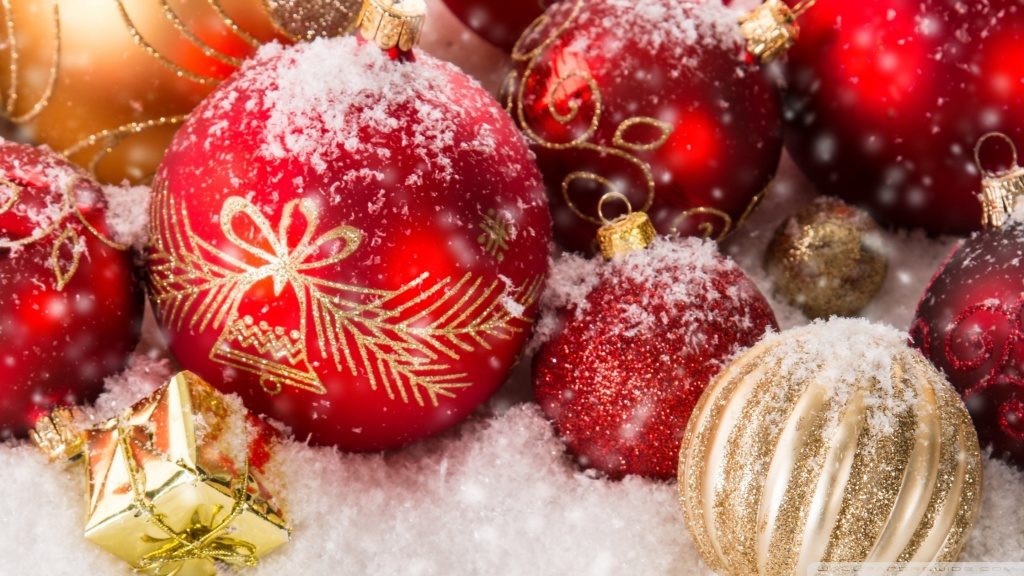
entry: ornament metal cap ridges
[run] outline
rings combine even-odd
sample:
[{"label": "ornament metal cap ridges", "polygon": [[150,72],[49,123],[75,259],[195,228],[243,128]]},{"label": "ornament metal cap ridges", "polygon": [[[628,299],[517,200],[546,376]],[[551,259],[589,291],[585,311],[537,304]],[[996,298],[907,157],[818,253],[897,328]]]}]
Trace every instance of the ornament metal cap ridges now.
[{"label": "ornament metal cap ridges", "polygon": [[601,253],[607,261],[648,247],[656,237],[656,231],[648,215],[644,212],[634,212],[625,196],[618,193],[609,193],[602,198],[598,206],[598,212],[602,213],[605,204],[609,199],[617,199],[626,203],[628,210],[626,214],[612,220],[605,219],[603,213],[601,217],[603,224],[599,230],[597,240]]},{"label": "ornament metal cap ridges", "polygon": [[[994,132],[986,134],[980,138],[975,148],[975,163],[982,176],[981,190],[979,197],[983,210],[982,223],[985,228],[998,228],[1005,224],[1013,213],[1017,199],[1024,195],[1024,168],[1018,164],[1017,150],[1012,140],[1003,133]],[[1000,172],[992,172],[985,169],[982,165],[980,157],[981,149],[986,142],[994,137],[1008,142],[1012,152],[1012,167],[1008,170]]]},{"label": "ornament metal cap ridges", "polygon": [[402,51],[409,51],[418,45],[427,14],[427,7],[424,0],[365,0],[360,14],[358,27],[363,38],[375,42],[381,49],[388,50],[396,48]]},{"label": "ornament metal cap ridges", "polygon": [[815,4],[816,0],[804,0],[791,8],[781,0],[767,0],[742,18],[740,22],[741,35],[747,40],[747,50],[755,61],[764,64],[770,63],[785,53],[799,38],[800,29],[796,19]]},{"label": "ornament metal cap ridges", "polygon": [[81,432],[74,426],[74,414],[71,409],[61,407],[54,410],[47,415],[39,419],[35,427],[30,433],[32,441],[47,455],[51,462],[62,462],[71,463],[77,461],[83,456],[85,448],[85,439]]}]

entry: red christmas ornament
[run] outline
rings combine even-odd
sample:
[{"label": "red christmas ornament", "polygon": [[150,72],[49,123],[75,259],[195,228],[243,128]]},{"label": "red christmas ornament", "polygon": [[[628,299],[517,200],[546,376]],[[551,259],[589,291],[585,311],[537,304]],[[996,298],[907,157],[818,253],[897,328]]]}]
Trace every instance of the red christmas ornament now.
[{"label": "red christmas ornament", "polygon": [[104,378],[122,370],[140,335],[144,291],[135,279],[129,250],[110,239],[104,219],[105,203],[100,186],[85,173],[51,151],[0,140],[0,364],[0,437],[24,436],[39,417],[58,405],[91,402],[101,391]]},{"label": "red christmas ornament", "polygon": [[672,0],[568,0],[549,7],[545,22],[527,33],[513,57],[518,64],[504,91],[508,108],[531,141],[548,188],[558,241],[572,250],[588,250],[600,222],[596,204],[608,191],[627,195],[633,206],[648,212],[659,232],[721,237],[731,231],[754,206],[774,174],[781,154],[781,114],[776,93],[757,69],[744,63],[744,50],[738,24],[741,13],[722,6],[721,1],[679,2]]},{"label": "red christmas ornament", "polygon": [[981,443],[1019,467],[1024,468],[1024,269],[1021,265],[1024,254],[1024,221],[1012,216],[1013,200],[1024,187],[1024,168],[1017,167],[1010,172],[986,177],[982,189],[987,224],[993,227],[965,241],[937,272],[919,303],[911,334],[914,343],[948,378],[961,394],[974,421]]},{"label": "red christmas ornament", "polygon": [[1024,10],[1014,1],[950,2],[942,0],[820,0],[800,18],[800,38],[788,54],[786,110],[788,120],[787,147],[802,170],[822,189],[868,207],[881,222],[903,227],[921,227],[933,233],[965,233],[979,229],[982,214],[974,197],[978,175],[971,162],[970,151],[981,134],[998,129],[1016,137],[1024,136],[1024,109],[1021,105],[1024,79]]},{"label": "red christmas ornament", "polygon": [[506,0],[443,0],[446,5],[464,24],[486,40],[510,53],[520,36],[542,13],[547,6],[556,0],[525,0],[514,2]]},{"label": "red christmas ornament", "polygon": [[[660,240],[647,249],[596,267],[595,277],[570,279],[569,284],[584,285],[585,297],[559,312],[561,328],[541,349],[533,365],[536,397],[572,453],[586,465],[618,478],[630,474],[667,479],[676,477],[679,447],[690,414],[708,383],[735,353],[759,340],[767,329],[778,327],[771,306],[736,264],[719,254],[714,243],[694,239]],[[570,262],[556,268],[553,286],[558,286],[572,261],[579,262],[578,257],[570,256]]]},{"label": "red christmas ornament", "polygon": [[240,394],[249,408],[289,425],[298,438],[358,451],[393,448],[438,432],[464,419],[502,384],[530,331],[537,296],[546,275],[551,222],[539,176],[524,142],[502,109],[481,88],[454,67],[420,53],[393,60],[371,45],[347,37],[286,48],[268,47],[201,105],[178,134],[155,180],[149,269],[155,305],[175,358],[221,390]]}]

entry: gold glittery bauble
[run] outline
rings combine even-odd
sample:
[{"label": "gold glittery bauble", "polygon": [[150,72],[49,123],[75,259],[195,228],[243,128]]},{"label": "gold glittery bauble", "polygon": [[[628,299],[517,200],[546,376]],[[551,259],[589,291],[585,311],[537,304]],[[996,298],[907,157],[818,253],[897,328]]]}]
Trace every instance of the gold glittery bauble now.
[{"label": "gold glittery bauble", "polygon": [[162,158],[163,152],[184,116],[262,44],[271,40],[291,41],[291,24],[275,21],[265,0],[11,0],[0,3],[4,37],[0,52],[0,114],[19,125],[25,138],[47,145],[94,172],[102,181],[118,183],[125,179],[135,182],[147,181]]},{"label": "gold glittery bauble", "polygon": [[822,197],[786,221],[778,228],[766,254],[765,267],[773,279],[776,290],[811,318],[855,315],[871,301],[881,288],[887,272],[888,260],[883,250],[880,229],[865,211],[850,206],[835,198]]},{"label": "gold glittery bauble", "polygon": [[278,25],[289,35],[297,38],[310,39],[316,37],[333,37],[349,33],[354,29],[362,4],[362,0],[266,0],[266,4]]},{"label": "gold glittery bauble", "polygon": [[981,455],[973,424],[958,394],[923,356],[908,347],[903,333],[862,320],[837,318],[770,336],[728,365],[703,395],[690,418],[680,455],[679,488],[687,524],[703,558],[720,576],[802,576],[813,573],[817,562],[840,563],[943,562],[956,560],[975,521],[981,500]]}]

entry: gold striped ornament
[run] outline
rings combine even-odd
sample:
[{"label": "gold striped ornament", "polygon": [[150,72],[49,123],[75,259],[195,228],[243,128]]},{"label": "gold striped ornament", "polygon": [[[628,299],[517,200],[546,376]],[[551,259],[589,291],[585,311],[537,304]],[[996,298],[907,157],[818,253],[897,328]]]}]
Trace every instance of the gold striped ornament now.
[{"label": "gold striped ornament", "polygon": [[834,319],[771,335],[728,365],[703,395],[691,417],[680,454],[679,487],[687,524],[704,560],[721,576],[806,576],[819,562],[926,563],[956,560],[977,517],[981,496],[981,458],[977,437],[968,414],[955,390],[923,356],[908,347],[903,333],[858,319]]}]

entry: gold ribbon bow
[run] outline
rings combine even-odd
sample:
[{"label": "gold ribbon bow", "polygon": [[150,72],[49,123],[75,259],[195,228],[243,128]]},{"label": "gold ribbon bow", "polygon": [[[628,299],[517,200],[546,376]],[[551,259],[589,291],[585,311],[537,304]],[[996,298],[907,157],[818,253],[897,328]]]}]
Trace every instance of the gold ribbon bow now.
[{"label": "gold ribbon bow", "polygon": [[238,504],[222,521],[215,520],[222,510],[222,506],[216,506],[209,522],[203,522],[199,507],[193,512],[188,527],[180,532],[171,531],[167,526],[160,526],[170,534],[165,538],[159,538],[147,535],[142,536],[143,542],[163,545],[142,557],[137,568],[147,571],[159,576],[173,576],[181,571],[188,561],[199,560],[219,561],[234,566],[254,566],[259,563],[255,546],[250,543],[227,536],[223,534],[238,514]]},{"label": "gold ribbon bow", "polygon": [[[243,262],[235,262],[243,271],[249,285],[265,278],[273,278],[275,295],[279,296],[287,285],[293,285],[302,303],[304,299],[303,289],[311,282],[304,272],[338,263],[352,254],[362,242],[362,232],[350,226],[339,226],[314,239],[319,224],[320,216],[316,203],[308,199],[294,200],[286,204],[276,234],[267,218],[247,199],[235,196],[227,199],[222,207],[220,220],[223,232],[229,240],[243,250],[265,262],[262,266],[252,266]],[[238,235],[235,229],[235,220],[244,214],[256,228],[262,238],[271,247],[269,251]],[[306,227],[296,246],[290,246],[288,233],[297,212],[306,219]],[[343,248],[333,255],[321,259],[309,260],[326,244],[339,239],[345,240]]]}]

